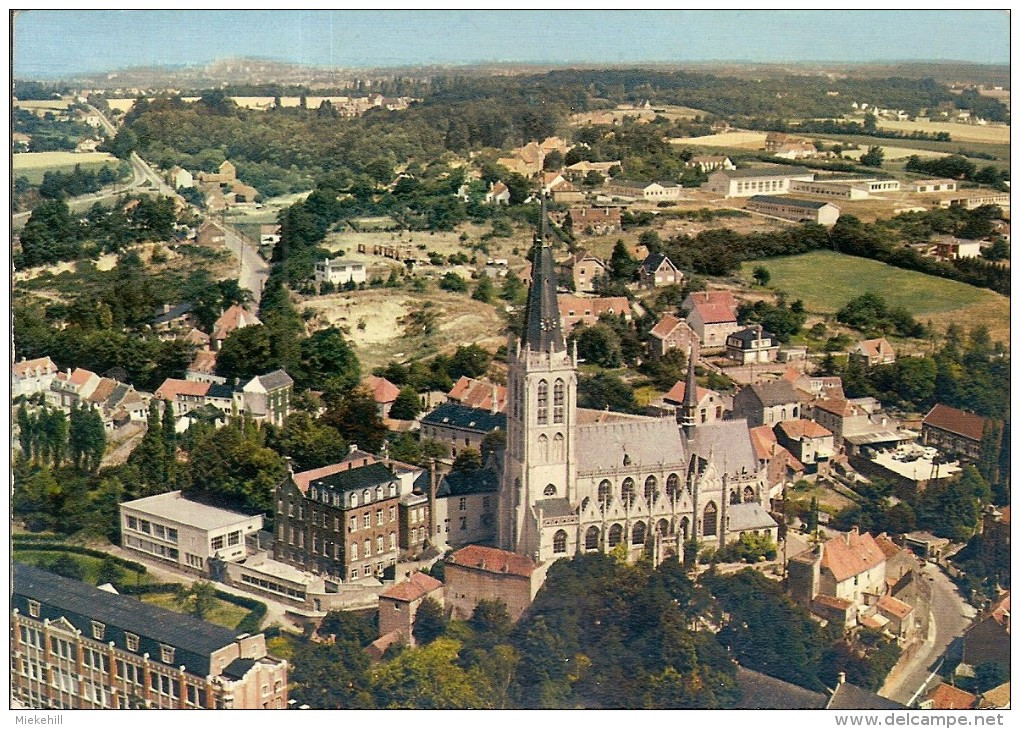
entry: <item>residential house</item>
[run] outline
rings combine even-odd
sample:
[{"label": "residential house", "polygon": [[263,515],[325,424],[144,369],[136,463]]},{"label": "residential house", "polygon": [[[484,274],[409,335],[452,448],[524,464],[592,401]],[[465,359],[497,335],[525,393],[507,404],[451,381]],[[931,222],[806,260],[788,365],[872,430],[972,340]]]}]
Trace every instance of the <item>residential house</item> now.
[{"label": "residential house", "polygon": [[212,348],[218,351],[221,344],[233,331],[244,327],[263,324],[256,316],[239,305],[234,304],[221,314],[214,324],[213,331],[211,338]]},{"label": "residential house", "polygon": [[11,367],[12,376],[11,395],[12,399],[22,396],[28,397],[35,394],[48,392],[58,373],[58,369],[49,356],[28,360],[23,357]]},{"label": "residential house", "polygon": [[254,377],[242,387],[244,410],[258,421],[265,421],[281,427],[290,410],[290,404],[293,393],[293,380],[282,368],[270,373]]},{"label": "residential house", "polygon": [[244,558],[248,552],[248,542],[257,542],[257,536],[263,525],[263,515],[247,515],[188,499],[179,491],[172,491],[119,504],[121,539],[121,545],[125,550],[133,551],[184,570],[207,576],[211,574],[213,560],[236,561]]},{"label": "residential house", "polygon": [[599,173],[605,177],[610,175],[613,168],[619,168],[623,163],[619,160],[614,161],[600,162],[580,161],[568,166],[565,169],[566,174],[575,179],[580,179],[586,176],[590,172],[594,171]]},{"label": "residential house", "polygon": [[198,172],[197,178],[199,182],[221,184],[234,182],[237,178],[236,173],[236,167],[228,160],[220,164],[217,173]]},{"label": "residential house", "polygon": [[881,338],[859,341],[849,352],[850,360],[869,367],[894,363],[896,358],[895,351],[890,343],[883,337]]},{"label": "residential house", "polygon": [[194,410],[202,408],[206,403],[206,395],[213,383],[167,378],[154,393],[156,397],[166,401],[171,406],[176,417],[181,417]]},{"label": "residential house", "polygon": [[509,205],[511,196],[508,188],[501,180],[491,184],[489,191],[485,194],[484,201],[486,204]]},{"label": "residential house", "polygon": [[681,309],[686,312],[686,322],[697,335],[703,349],[718,349],[724,347],[727,337],[732,333],[740,329],[736,314],[736,301],[730,291],[702,291],[690,293],[681,305]]},{"label": "residential house", "polygon": [[166,304],[154,313],[153,317],[150,321],[150,325],[155,331],[170,333],[190,326],[190,314],[193,308],[192,303],[187,302],[174,306]]},{"label": "residential house", "polygon": [[743,710],[784,710],[823,709],[830,698],[825,694],[809,690],[738,665],[736,676],[736,683],[740,697],[733,708]]},{"label": "residential house", "polygon": [[875,693],[861,688],[845,681],[845,673],[840,672],[839,681],[824,709],[839,711],[854,711],[865,710],[878,711],[901,710],[908,708],[901,703],[882,697]]},{"label": "residential house", "polygon": [[779,422],[774,428],[779,443],[798,459],[805,466],[808,473],[818,473],[824,476],[828,471],[829,460],[836,454],[832,432],[812,420],[797,419]]},{"label": "residential house", "polygon": [[785,486],[793,483],[805,474],[805,467],[789,451],[779,444],[773,429],[768,424],[749,428],[750,437],[759,466],[765,468],[770,499],[779,498],[782,494]]},{"label": "residential house", "polygon": [[1009,709],[1011,706],[1011,692],[1010,681],[1006,681],[998,686],[986,691],[981,694],[978,709]]},{"label": "residential house", "polygon": [[[963,636],[962,656],[961,665],[972,670],[984,663],[995,663],[1009,671],[1011,664],[1011,631],[1010,594],[1007,592],[982,613],[978,617]],[[958,667],[957,672],[962,672]]]},{"label": "residential house", "polygon": [[670,314],[665,314],[649,332],[649,348],[650,356],[657,360],[673,349],[678,349],[682,352],[688,352],[697,336],[685,320]]},{"label": "residential house", "polygon": [[604,235],[621,230],[622,226],[621,219],[621,208],[617,207],[585,206],[573,206],[568,210],[574,234],[585,234]]},{"label": "residential house", "polygon": [[316,262],[314,276],[316,282],[320,284],[327,283],[337,286],[351,283],[358,284],[365,283],[367,279],[366,266],[360,262],[338,258],[331,259],[327,258],[323,261]]},{"label": "residential house", "polygon": [[791,384],[783,379],[766,383],[749,385],[740,389],[734,397],[733,404],[732,419],[746,419],[749,427],[764,425],[773,426],[780,422],[801,417],[801,402],[797,392]]},{"label": "residential house", "polygon": [[55,710],[116,708],[217,709],[285,709],[288,705],[288,662],[268,656],[264,634],[244,634],[127,596],[17,562],[12,569],[13,585],[11,603],[11,698],[29,708]]},{"label": "residential house", "polygon": [[198,228],[196,232],[196,244],[209,247],[217,247],[225,243],[225,232],[219,225],[211,219],[206,219]]},{"label": "residential house", "polygon": [[764,330],[760,324],[756,324],[729,334],[726,340],[726,357],[742,365],[774,362],[778,360],[779,342],[777,336]]},{"label": "residential house", "polygon": [[684,275],[670,259],[665,254],[657,253],[648,255],[642,262],[638,269],[639,282],[642,286],[648,288],[671,285],[679,285],[683,283]]},{"label": "residential house", "polygon": [[729,170],[719,169],[710,174],[707,181],[701,188],[707,192],[728,198],[735,197],[750,197],[756,195],[784,194],[789,192],[793,181],[813,181],[814,173],[805,168],[781,165],[770,166]]},{"label": "residential house", "polygon": [[544,570],[530,558],[524,555],[479,545],[469,545],[450,555],[446,560],[444,591],[445,603],[454,619],[467,620],[480,600],[502,600],[512,621],[516,621],[532,602],[544,578]]},{"label": "residential house", "polygon": [[216,352],[208,349],[201,349],[196,351],[193,359],[185,373],[185,378],[192,381],[202,382],[219,383],[221,384],[226,382],[226,378],[215,374],[216,364]]},{"label": "residential house", "polygon": [[947,683],[940,683],[929,691],[924,699],[918,703],[919,708],[933,710],[968,710],[977,708],[978,696]]},{"label": "residential house", "polygon": [[783,144],[786,144],[791,137],[785,133],[781,132],[768,132],[764,144],[764,148],[766,152],[771,153],[777,152]]},{"label": "residential house", "polygon": [[708,173],[718,169],[732,170],[737,168],[728,157],[719,155],[696,155],[685,163],[685,167],[692,168],[696,167],[703,173]]},{"label": "residential house", "polygon": [[774,157],[792,160],[812,158],[818,156],[818,150],[812,143],[805,141],[787,141],[779,146],[773,154]]},{"label": "residential house", "polygon": [[989,245],[987,241],[959,238],[949,235],[938,235],[934,237],[935,251],[935,257],[941,260],[949,261],[967,258],[977,258],[981,256],[982,250],[985,246]]},{"label": "residential house", "polygon": [[541,191],[543,195],[547,195],[559,184],[566,181],[562,174],[559,172],[553,171],[551,172],[543,172],[540,177],[541,187]]},{"label": "residential house", "polygon": [[232,199],[235,204],[246,203],[255,203],[259,195],[257,189],[249,185],[239,182],[234,182],[230,189]]},{"label": "residential house", "polygon": [[988,421],[983,417],[948,406],[938,402],[925,416],[922,421],[922,440],[925,445],[936,447],[945,452],[958,454],[962,458],[975,462],[980,457],[982,441]]},{"label": "residential house", "polygon": [[791,367],[786,370],[781,377],[790,382],[799,390],[813,398],[823,398],[844,399],[841,376],[812,376]]},{"label": "residential house", "polygon": [[747,202],[745,209],[751,211],[798,222],[810,222],[826,226],[834,226],[840,215],[840,209],[831,203],[768,195],[753,195]]},{"label": "residential house", "polygon": [[443,605],[443,583],[423,572],[414,572],[408,579],[392,586],[379,595],[379,631],[380,637],[393,633],[399,633],[399,642],[414,646],[415,642],[413,628],[418,608],[424,600],[430,598]]},{"label": "residential house", "polygon": [[46,402],[66,412],[93,393],[99,385],[102,378],[94,372],[80,368],[75,368],[73,372],[69,369],[65,372],[58,372],[51,382],[49,391],[46,395]]},{"label": "residential house", "polygon": [[169,172],[169,183],[175,190],[182,189],[189,189],[195,187],[195,182],[194,177],[191,172],[175,165]]},{"label": "residential house", "polygon": [[631,321],[631,310],[629,300],[624,296],[606,297],[582,297],[565,294],[558,294],[557,299],[561,320],[561,324],[564,335],[568,335],[578,324],[593,326],[603,314],[614,316],[622,316],[627,322]]},{"label": "residential house", "polygon": [[505,412],[507,403],[507,390],[506,386],[487,381],[461,376],[447,395],[448,399],[465,406],[497,413]]},{"label": "residential house", "polygon": [[594,283],[597,278],[603,278],[607,276],[608,267],[605,261],[598,257],[583,251],[579,251],[566,260],[562,265],[562,269],[573,278],[574,290],[581,293],[594,293]]},{"label": "residential house", "polygon": [[472,448],[480,452],[482,440],[490,432],[506,429],[506,414],[468,407],[455,402],[447,402],[421,418],[421,437],[439,441],[449,449],[449,455],[454,458],[465,449]]},{"label": "residential house", "polygon": [[585,197],[585,193],[570,182],[565,179],[560,181],[550,188],[550,195],[554,203],[575,203],[584,201]]},{"label": "residential house", "polygon": [[[723,419],[724,404],[722,396],[716,391],[696,385],[696,399],[695,424],[702,424],[715,422]],[[676,408],[678,423],[682,417],[687,385],[686,381],[680,380],[671,388],[663,398],[663,403]]]},{"label": "residential house", "polygon": [[401,389],[385,378],[371,375],[364,379],[362,383],[371,393],[377,407],[380,418],[385,419],[389,417],[390,410],[400,392]]},{"label": "residential house", "polygon": [[185,335],[182,339],[187,343],[193,345],[200,350],[209,348],[211,340],[209,336],[196,328],[192,327]]},{"label": "residential house", "polygon": [[915,608],[902,600],[887,594],[879,598],[875,604],[876,612],[870,617],[877,622],[881,623],[881,630],[888,632],[895,637],[900,645],[908,644],[913,640],[916,634]]},{"label": "residential house", "polygon": [[451,547],[456,548],[467,544],[492,543],[496,536],[496,508],[498,497],[499,476],[494,470],[484,468],[474,471],[452,471],[441,478],[436,492],[435,505],[436,522],[435,545],[440,549]]},{"label": "residential house", "polygon": [[[832,608],[844,610],[848,617],[846,624],[851,626],[857,613],[874,604],[887,592],[886,577],[886,556],[868,532],[861,534],[855,526],[850,532],[826,540],[815,549],[793,557],[788,564],[789,587],[793,599],[817,612],[816,598],[823,596],[831,599],[819,607],[830,615]],[[830,605],[834,599],[840,603]]]},{"label": "residential house", "polygon": [[873,398],[844,399],[835,397],[827,397],[814,400],[810,403],[808,417],[821,425],[833,433],[836,448],[846,447],[848,452],[855,453],[863,446],[880,447],[895,447],[901,443],[915,439],[916,434],[903,429],[899,421],[882,413],[880,404]]}]

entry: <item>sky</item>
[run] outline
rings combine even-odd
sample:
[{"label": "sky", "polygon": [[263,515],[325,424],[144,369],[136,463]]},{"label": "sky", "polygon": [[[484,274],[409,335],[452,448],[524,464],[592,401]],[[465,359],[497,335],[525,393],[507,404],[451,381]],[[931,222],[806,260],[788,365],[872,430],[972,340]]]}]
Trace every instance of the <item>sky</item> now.
[{"label": "sky", "polygon": [[31,10],[20,13],[14,20],[13,69],[19,78],[58,78],[149,65],[201,65],[225,57],[252,57],[321,66],[363,67],[491,62],[548,63],[710,62],[717,61],[858,63],[881,61],[940,60],[1009,64],[1009,17],[1005,10],[946,11],[914,10],[810,11],[798,10],[664,11],[479,11],[457,10],[391,11],[224,11]]}]

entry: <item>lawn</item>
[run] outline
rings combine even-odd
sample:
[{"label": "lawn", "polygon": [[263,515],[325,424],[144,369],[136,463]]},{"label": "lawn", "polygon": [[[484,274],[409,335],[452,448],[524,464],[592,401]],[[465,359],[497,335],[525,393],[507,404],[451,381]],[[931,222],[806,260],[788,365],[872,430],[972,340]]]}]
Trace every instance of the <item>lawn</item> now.
[{"label": "lawn", "polygon": [[[34,549],[18,549],[16,544],[13,553],[13,558],[20,562],[34,566],[42,566],[52,562],[59,557],[67,555],[71,557],[81,565],[84,571],[84,581],[90,584],[96,584],[99,567],[102,560],[95,557],[54,550]],[[153,579],[147,575],[135,573],[125,569],[124,574],[127,581],[133,584],[149,584]]]},{"label": "lawn", "polygon": [[938,325],[946,325],[952,319],[965,326],[982,323],[989,327],[992,337],[1009,343],[1009,299],[992,291],[895,267],[867,259],[826,251],[816,251],[802,255],[745,262],[741,270],[743,276],[749,279],[752,270],[761,264],[771,273],[771,286],[787,292],[791,299],[801,298],[809,312],[823,314],[833,314],[849,300],[869,291],[881,295],[890,306],[902,306],[923,322],[930,318]]},{"label": "lawn", "polygon": [[[212,609],[204,616],[203,620],[233,629],[249,614],[247,609],[215,597]],[[185,612],[184,608],[177,604],[173,593],[150,593],[139,596],[144,602],[162,607],[175,612]]]},{"label": "lawn", "polygon": [[51,152],[21,153],[11,155],[13,172],[15,177],[25,176],[31,184],[39,184],[42,180],[44,173],[48,171],[71,172],[76,165],[81,165],[82,169],[97,170],[107,164],[116,170],[121,162],[115,157],[104,152],[86,153],[77,153],[58,151]]}]

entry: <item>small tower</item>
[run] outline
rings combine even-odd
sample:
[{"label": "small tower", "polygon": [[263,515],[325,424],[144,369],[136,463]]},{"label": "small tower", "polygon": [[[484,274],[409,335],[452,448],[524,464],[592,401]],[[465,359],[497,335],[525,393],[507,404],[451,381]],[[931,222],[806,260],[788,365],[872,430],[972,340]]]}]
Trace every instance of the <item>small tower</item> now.
[{"label": "small tower", "polygon": [[681,415],[681,423],[684,434],[689,438],[693,434],[693,430],[697,422],[697,410],[698,406],[697,387],[695,372],[696,363],[698,356],[698,342],[694,339],[688,352],[688,369]]}]

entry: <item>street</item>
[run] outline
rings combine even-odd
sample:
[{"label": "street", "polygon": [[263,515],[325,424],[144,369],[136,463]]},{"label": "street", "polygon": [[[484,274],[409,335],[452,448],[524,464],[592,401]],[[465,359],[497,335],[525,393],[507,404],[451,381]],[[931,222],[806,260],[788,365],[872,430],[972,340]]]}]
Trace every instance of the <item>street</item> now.
[{"label": "street", "polygon": [[912,699],[916,705],[915,696],[925,683],[953,639],[961,635],[970,624],[976,611],[963,599],[950,579],[932,563],[925,563],[922,578],[930,579],[933,588],[931,613],[933,630],[925,643],[914,656],[897,664],[890,673],[879,694],[907,705]]},{"label": "street", "polygon": [[269,274],[270,267],[259,254],[255,246],[247,241],[228,225],[219,225],[224,233],[224,241],[227,247],[239,262],[238,279],[240,287],[251,291],[256,303],[261,299],[262,291]]}]

